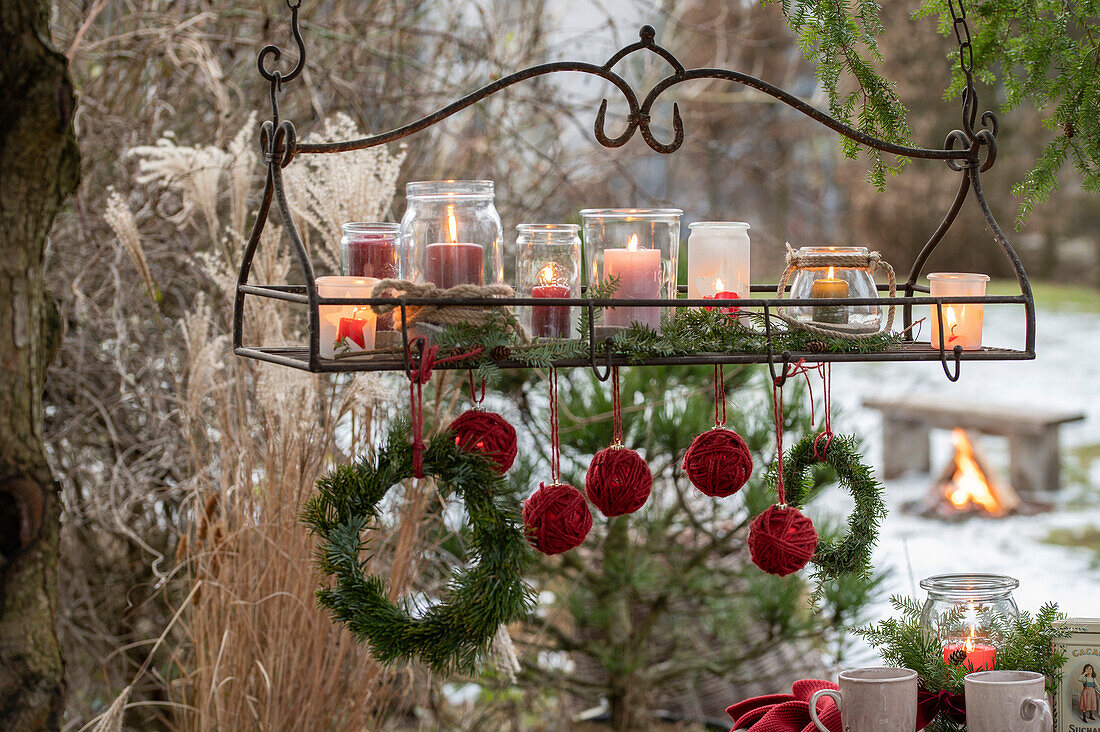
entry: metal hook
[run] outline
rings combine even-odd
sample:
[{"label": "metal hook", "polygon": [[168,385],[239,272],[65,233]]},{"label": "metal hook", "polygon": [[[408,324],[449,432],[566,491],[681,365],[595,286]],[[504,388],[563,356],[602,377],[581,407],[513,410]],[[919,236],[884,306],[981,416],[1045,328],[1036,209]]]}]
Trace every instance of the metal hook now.
[{"label": "metal hook", "polygon": [[768,368],[773,382],[776,386],[782,387],[786,382],[788,375],[788,369],[791,359],[791,353],[787,349],[781,353],[782,369],[778,375],[776,372],[773,345],[771,334],[771,322],[769,306],[765,303],[764,311],[765,336],[767,343]]},{"label": "metal hook", "polygon": [[[305,44],[299,26],[299,11],[301,0],[293,4],[288,0],[287,5],[291,12],[291,30],[299,52],[297,63],[291,72],[281,77],[280,83],[292,81],[300,74],[304,67],[306,56]],[[274,63],[281,59],[282,51],[278,46],[271,44],[262,48],[257,57],[257,64],[259,72],[266,81],[275,82],[278,71],[268,71],[266,67],[266,61],[269,55]]]},{"label": "metal hook", "polygon": [[939,348],[941,365],[947,378],[952,382],[957,382],[961,374],[961,357],[963,350],[961,345],[956,345],[952,350],[954,358],[954,372],[948,367],[947,354],[944,337],[942,309],[942,303],[937,302],[935,305],[938,324],[939,344]]},{"label": "metal hook", "polygon": [[404,369],[407,377],[412,380],[412,365],[410,359],[410,349],[405,300],[402,298],[399,305],[401,314],[402,348],[402,354]]},{"label": "metal hook", "polygon": [[609,337],[604,340],[605,349],[606,366],[602,376],[596,361],[596,344],[594,318],[594,308],[591,302],[587,302],[585,306],[587,311],[588,336],[589,344],[589,357],[590,367],[593,373],[599,381],[604,382],[610,377],[612,366],[612,362],[613,338]]}]

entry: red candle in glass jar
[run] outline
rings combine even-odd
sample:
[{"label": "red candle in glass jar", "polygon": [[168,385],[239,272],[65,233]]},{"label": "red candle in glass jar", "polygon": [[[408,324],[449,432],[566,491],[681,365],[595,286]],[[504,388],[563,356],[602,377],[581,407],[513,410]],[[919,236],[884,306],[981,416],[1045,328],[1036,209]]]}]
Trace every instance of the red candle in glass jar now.
[{"label": "red candle in glass jar", "polygon": [[991,645],[980,642],[971,637],[960,643],[954,643],[946,645],[943,650],[944,664],[951,665],[950,655],[961,649],[967,655],[960,665],[964,666],[971,671],[977,671],[991,668],[995,662],[996,654],[996,649]]},{"label": "red candle in glass jar", "polygon": [[[570,334],[570,307],[566,305],[534,305],[532,309],[532,336],[536,337],[557,338],[568,338]],[[532,287],[532,298],[570,298],[570,289],[567,285],[549,284],[542,284]]]},{"label": "red candle in glass jar", "polygon": [[[724,291],[720,291],[713,295],[704,295],[702,299],[713,300],[734,300],[741,298],[736,292]],[[736,314],[740,308],[736,306],[718,308],[721,313],[729,315]],[[705,310],[709,311],[714,308],[706,307]]]},{"label": "red candle in glass jar", "polygon": [[[376,278],[380,280],[399,277],[399,250],[398,245],[399,229],[396,225],[377,222],[363,222],[343,224],[342,253],[342,274],[347,276]],[[393,314],[378,316],[376,331],[393,331]]]},{"label": "red candle in glass jar", "polygon": [[457,285],[466,284],[482,285],[484,280],[483,272],[484,254],[484,247],[475,243],[461,243],[457,241],[458,236],[456,219],[454,213],[454,205],[447,205],[449,243],[435,243],[427,245],[424,252],[424,279],[442,289],[448,289]]}]

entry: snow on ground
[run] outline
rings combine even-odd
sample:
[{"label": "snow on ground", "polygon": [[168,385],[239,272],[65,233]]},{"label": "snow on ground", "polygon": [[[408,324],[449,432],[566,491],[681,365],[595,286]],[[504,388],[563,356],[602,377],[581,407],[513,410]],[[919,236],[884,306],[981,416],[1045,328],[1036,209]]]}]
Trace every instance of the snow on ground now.
[{"label": "snow on ground", "polygon": [[[925,576],[948,572],[995,572],[1017,577],[1022,584],[1015,594],[1021,610],[1036,610],[1044,602],[1054,600],[1071,616],[1100,616],[1100,571],[1088,549],[1055,546],[1041,542],[1054,529],[1082,529],[1100,525],[1100,472],[1094,464],[1086,485],[1069,481],[1063,469],[1063,487],[1053,512],[1036,516],[952,523],[906,515],[901,506],[924,495],[933,479],[930,475],[908,475],[885,486],[890,515],[883,524],[875,559],[877,569],[892,569],[881,606],[871,609],[873,619],[892,615],[886,599],[893,593],[924,598],[917,584]],[[881,415],[860,406],[864,397],[921,394],[948,395],[962,401],[1083,411],[1088,419],[1062,427],[1062,454],[1075,447],[1100,444],[1100,337],[1100,313],[1039,311],[1037,321],[1037,360],[1028,362],[963,362],[960,382],[949,383],[938,363],[879,364],[838,364],[833,369],[834,431],[858,434],[864,441],[867,460],[878,468],[882,461]],[[985,344],[1023,347],[1023,309],[999,306],[986,308]],[[813,507],[811,515],[831,515],[842,520],[851,509],[851,499],[843,490],[831,489]],[[979,441],[1002,474],[1007,474],[1007,456],[1001,438],[983,436]],[[938,471],[951,455],[948,432],[933,431],[933,471]]]}]

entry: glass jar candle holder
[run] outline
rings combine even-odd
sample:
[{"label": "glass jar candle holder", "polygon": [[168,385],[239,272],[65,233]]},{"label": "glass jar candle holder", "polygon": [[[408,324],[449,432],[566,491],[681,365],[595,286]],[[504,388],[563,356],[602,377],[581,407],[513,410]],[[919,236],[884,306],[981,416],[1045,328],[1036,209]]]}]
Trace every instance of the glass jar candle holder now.
[{"label": "glass jar candle holder", "polygon": [[[584,239],[585,272],[589,289],[598,284],[605,287],[615,280],[618,284],[610,297],[614,299],[676,299],[681,209],[587,209],[581,211]],[[625,328],[637,323],[658,330],[663,308],[654,307],[622,306],[603,309],[602,325]]]},{"label": "glass jar candle holder", "polygon": [[[750,294],[750,245],[748,233],[749,224],[740,222],[696,222],[689,225],[690,233],[688,241],[688,299],[736,300],[748,298]],[[729,314],[735,313],[740,309],[736,306],[722,307],[722,312]]]},{"label": "glass jar candle holder", "polygon": [[[372,350],[375,346],[376,315],[370,305],[333,305],[319,304],[319,350],[321,358],[332,359]],[[369,298],[379,279],[368,277],[326,276],[315,279],[319,296],[326,298]]]},{"label": "glass jar candle holder", "polygon": [[[400,269],[400,225],[395,223],[377,222],[352,222],[341,225],[342,235],[340,244],[341,262],[341,274],[345,276],[375,278],[379,280],[398,277]],[[387,314],[378,318],[376,325],[376,331],[393,331],[393,314]]]},{"label": "glass jar candle holder", "polygon": [[945,664],[965,667],[972,671],[990,667],[995,660],[998,646],[1008,625],[1018,617],[1019,611],[1012,594],[1019,585],[1018,580],[1004,575],[984,574],[944,574],[926,578],[919,584],[928,594],[922,608],[921,621],[924,630],[941,644]]},{"label": "glass jar candle holder", "polygon": [[504,279],[502,247],[503,230],[500,218],[494,204],[494,183],[490,181],[466,181],[452,180],[411,182],[406,185],[407,206],[400,225],[403,258],[402,277],[417,282],[431,282],[443,290],[462,284],[500,284]]},{"label": "glass jar candle holder", "polygon": [[[581,243],[579,235],[580,226],[571,224],[522,224],[517,227],[516,296],[526,298],[578,298],[580,294],[581,270]],[[532,336],[538,338],[570,338],[575,326],[576,309],[568,305],[539,305],[519,309],[521,322]]]},{"label": "glass jar candle holder", "polygon": [[[869,267],[840,264],[791,265],[795,270],[790,292],[790,299],[817,298],[878,298],[878,291]],[[784,309],[787,315],[803,322],[846,327],[854,332],[876,332],[881,328],[882,308],[878,305],[836,305],[796,306]],[[792,262],[828,262],[830,258],[839,263],[847,258],[866,259],[870,254],[866,247],[813,246],[799,248]]]},{"label": "glass jar candle holder", "polygon": [[[951,350],[957,345],[966,350],[980,350],[982,346],[982,337],[984,314],[984,304],[943,304],[942,309],[943,341],[942,347],[946,350]],[[930,285],[930,297],[962,297],[985,296],[989,275],[974,273],[930,273],[928,277]],[[940,319],[937,312],[937,307],[933,305],[930,312],[931,332],[930,342],[933,348],[941,348]]]}]

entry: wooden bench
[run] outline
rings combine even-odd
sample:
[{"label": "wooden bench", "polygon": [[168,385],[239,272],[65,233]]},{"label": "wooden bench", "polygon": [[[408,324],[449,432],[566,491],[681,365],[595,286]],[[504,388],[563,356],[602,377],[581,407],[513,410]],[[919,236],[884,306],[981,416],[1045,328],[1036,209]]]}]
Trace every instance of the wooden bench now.
[{"label": "wooden bench", "polygon": [[883,478],[892,479],[909,470],[930,471],[930,432],[932,428],[945,429],[961,428],[971,431],[1007,437],[1008,441],[1010,484],[1017,490],[1023,492],[1054,491],[1060,487],[1059,429],[1062,424],[1085,419],[1084,413],[1011,408],[961,402],[942,396],[910,396],[896,399],[871,398],[864,401],[862,406],[883,412],[884,442]]}]

